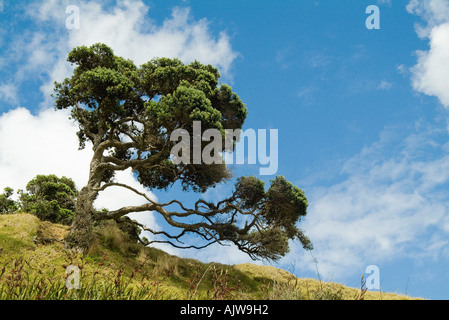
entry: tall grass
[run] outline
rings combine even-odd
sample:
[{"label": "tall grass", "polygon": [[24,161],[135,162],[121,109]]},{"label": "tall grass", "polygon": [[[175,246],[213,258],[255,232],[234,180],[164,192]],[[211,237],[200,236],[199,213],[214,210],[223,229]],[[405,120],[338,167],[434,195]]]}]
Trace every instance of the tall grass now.
[{"label": "tall grass", "polygon": [[[135,268],[130,275],[125,275],[123,269],[118,269],[116,273],[111,277],[103,277],[97,269],[91,274],[82,273],[81,278],[80,289],[71,289],[66,285],[67,275],[63,276],[57,273],[55,268],[52,274],[45,274],[36,269],[28,262],[19,258],[5,263],[0,270],[0,300],[138,300],[149,299],[153,300],[168,299],[176,299],[180,297],[176,295],[177,294],[162,288],[161,284],[164,280],[156,280],[152,279],[147,275],[140,273],[140,268]],[[82,264],[76,266],[81,270],[84,269]],[[61,269],[65,268],[65,265],[60,265]]]},{"label": "tall grass", "polygon": [[[292,273],[272,267],[244,264],[232,266],[215,263],[205,264],[193,259],[186,259],[170,255],[158,249],[140,246],[131,242],[113,223],[104,225],[98,230],[98,238],[91,251],[85,255],[80,255],[70,250],[66,250],[61,242],[42,243],[33,239],[40,237],[55,238],[68,230],[55,225],[43,225],[35,216],[24,214],[17,214],[9,216],[0,216],[0,300],[146,300],[179,299],[190,300],[226,300],[230,299],[289,300],[388,299],[409,299],[409,297],[383,293],[367,292],[363,277],[360,289],[322,281],[316,260],[318,280],[296,278]],[[80,273],[80,289],[69,289],[66,284],[69,276],[66,272],[67,266],[76,266]]]}]

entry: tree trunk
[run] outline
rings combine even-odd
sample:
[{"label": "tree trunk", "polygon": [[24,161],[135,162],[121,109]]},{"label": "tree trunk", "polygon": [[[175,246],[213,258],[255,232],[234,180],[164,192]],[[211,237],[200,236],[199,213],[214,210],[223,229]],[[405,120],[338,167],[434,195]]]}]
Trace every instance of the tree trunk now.
[{"label": "tree trunk", "polygon": [[94,211],[93,203],[97,196],[97,192],[93,191],[86,185],[79,193],[77,200],[74,220],[70,228],[70,232],[65,239],[66,246],[72,249],[82,252],[87,252],[92,244],[94,237],[93,233]]},{"label": "tree trunk", "polygon": [[93,152],[95,153],[90,165],[90,172],[88,184],[80,190],[77,198],[74,219],[70,229],[70,233],[66,236],[65,241],[66,247],[82,252],[87,252],[92,244],[94,239],[93,229],[93,225],[95,221],[95,215],[94,202],[98,195],[98,191],[96,190],[100,185],[103,171],[98,169],[99,167],[102,152]]}]

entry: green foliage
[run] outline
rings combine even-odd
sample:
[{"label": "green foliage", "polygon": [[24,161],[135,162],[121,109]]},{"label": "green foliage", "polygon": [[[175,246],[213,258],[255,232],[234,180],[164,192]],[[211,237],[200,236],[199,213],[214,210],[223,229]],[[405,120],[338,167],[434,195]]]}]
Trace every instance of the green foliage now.
[{"label": "green foliage", "polygon": [[135,243],[139,242],[141,230],[138,226],[135,225],[129,217],[125,216],[122,216],[118,221],[118,226],[121,231],[125,233],[131,242]]},{"label": "green foliage", "polygon": [[[113,234],[118,232],[119,230],[121,235],[115,238],[125,237],[127,242],[134,244],[139,242],[146,241],[140,236],[142,229],[135,223],[136,221],[127,216],[123,216],[115,220],[106,220],[98,221],[96,224],[97,233],[100,234],[104,241],[106,237],[112,238],[116,237],[113,235],[110,237],[108,235],[108,230],[102,230],[105,229],[111,229]],[[104,208],[96,213],[98,214],[96,215],[107,214],[108,210]],[[115,226],[115,228],[110,228],[111,226]],[[117,242],[122,242],[121,240]]]},{"label": "green foliage", "polygon": [[131,223],[129,217],[123,217],[117,222],[112,220],[100,221],[96,227],[96,231],[102,244],[111,250],[115,250],[119,252],[124,255],[136,255],[139,251],[137,243],[138,241],[138,236],[140,232],[135,225]]},{"label": "green foliage", "polygon": [[306,215],[306,210],[308,206],[308,202],[303,191],[289,182],[283,177],[283,176],[279,176],[272,180],[272,184],[266,194],[267,200],[266,204],[263,209],[263,215],[266,220],[267,224],[274,228],[279,228],[288,238],[292,239],[296,237],[300,240],[305,248],[311,250],[312,248],[310,241],[302,233],[296,226],[296,223],[299,222],[301,217]]},{"label": "green foliage", "polygon": [[12,188],[8,187],[6,187],[3,194],[0,194],[0,214],[6,214],[13,213],[17,211],[19,207],[17,202],[9,198],[13,195],[14,190]]},{"label": "green foliage", "polygon": [[[76,65],[73,76],[55,84],[55,105],[57,109],[72,109],[72,119],[78,120],[80,130],[78,134],[81,149],[85,146],[85,141],[90,140],[95,146],[106,140],[116,141],[110,155],[114,158],[115,164],[130,160],[129,144],[124,146],[122,137],[126,136],[134,142],[132,148],[136,149],[140,161],[134,161],[130,166],[138,176],[140,183],[151,188],[164,189],[178,181],[186,188],[204,192],[208,188],[230,177],[225,165],[203,165],[193,164],[193,151],[190,164],[174,164],[171,160],[170,151],[175,143],[169,139],[172,132],[177,129],[186,129],[193,140],[193,121],[201,121],[202,131],[212,128],[221,130],[225,146],[225,129],[241,129],[247,114],[246,107],[228,85],[219,85],[218,80],[220,76],[217,68],[197,62],[183,64],[179,59],[156,58],[138,67],[131,61],[114,55],[112,49],[105,45],[99,43],[89,47],[83,46],[73,49],[68,56],[68,61]],[[103,174],[103,181],[107,182],[114,176],[112,171]]]},{"label": "green foliage", "polygon": [[264,182],[253,176],[248,177],[244,176],[237,179],[236,188],[236,196],[242,200],[241,207],[244,209],[248,209],[252,208],[258,204],[265,196]]},{"label": "green foliage", "polygon": [[240,231],[234,223],[229,223],[222,235],[225,238],[234,242],[242,251],[246,252],[254,259],[260,258],[271,260],[277,260],[284,256],[289,252],[289,240],[299,240],[306,250],[312,250],[312,244],[310,240],[296,225],[307,212],[308,203],[303,191],[289,182],[282,176],[278,176],[272,180],[269,189],[265,192],[264,182],[253,176],[251,177],[242,177],[237,180],[233,201],[239,204],[241,208],[256,215],[257,219],[253,220],[254,228],[247,228],[246,232]]},{"label": "green foliage", "polygon": [[54,175],[38,175],[28,183],[26,187],[26,192],[20,191],[20,199],[23,211],[34,214],[42,220],[68,225],[72,222],[74,214],[77,191],[74,183],[72,179],[65,177],[60,178]]}]

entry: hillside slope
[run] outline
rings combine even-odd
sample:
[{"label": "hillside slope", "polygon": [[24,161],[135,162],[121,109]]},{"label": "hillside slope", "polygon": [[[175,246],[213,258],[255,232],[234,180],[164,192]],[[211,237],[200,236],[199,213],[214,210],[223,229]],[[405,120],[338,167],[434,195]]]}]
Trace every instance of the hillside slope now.
[{"label": "hillside slope", "polygon": [[[0,215],[0,300],[9,299],[206,299],[274,299],[279,300],[302,299],[308,300],[351,299],[412,299],[406,296],[380,292],[364,292],[356,288],[350,288],[337,283],[329,283],[311,279],[297,278],[287,271],[268,266],[258,266],[253,264],[227,265],[216,263],[205,264],[193,259],[185,259],[170,255],[158,249],[146,247],[127,241],[126,237],[113,222],[109,222],[97,230],[98,240],[89,253],[83,256],[65,249],[62,240],[68,231],[68,227],[41,221],[33,215],[23,213],[8,215]],[[67,279],[72,279],[75,275],[79,277],[68,284],[74,284],[79,279],[80,290],[67,290]],[[68,266],[75,266],[76,272],[71,274],[66,271]]]}]

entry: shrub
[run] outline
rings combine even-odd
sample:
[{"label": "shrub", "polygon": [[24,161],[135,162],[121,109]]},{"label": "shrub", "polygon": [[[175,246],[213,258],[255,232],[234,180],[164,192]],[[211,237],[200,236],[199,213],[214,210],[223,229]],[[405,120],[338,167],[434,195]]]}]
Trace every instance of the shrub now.
[{"label": "shrub", "polygon": [[13,213],[17,211],[19,207],[16,201],[10,199],[14,191],[11,187],[6,187],[3,194],[0,194],[0,214],[6,214]]},{"label": "shrub", "polygon": [[97,223],[95,230],[102,244],[108,249],[117,251],[126,256],[134,256],[140,252],[139,246],[134,239],[131,239],[129,234],[125,231],[120,228],[120,224],[113,220],[105,220]]},{"label": "shrub", "polygon": [[34,214],[42,220],[62,224],[68,225],[72,223],[75,209],[76,197],[78,193],[76,189],[75,184],[72,179],[65,177],[60,178],[55,175],[37,175],[34,179],[29,182],[26,187],[26,193],[21,190],[19,191],[22,208],[26,212]]}]

